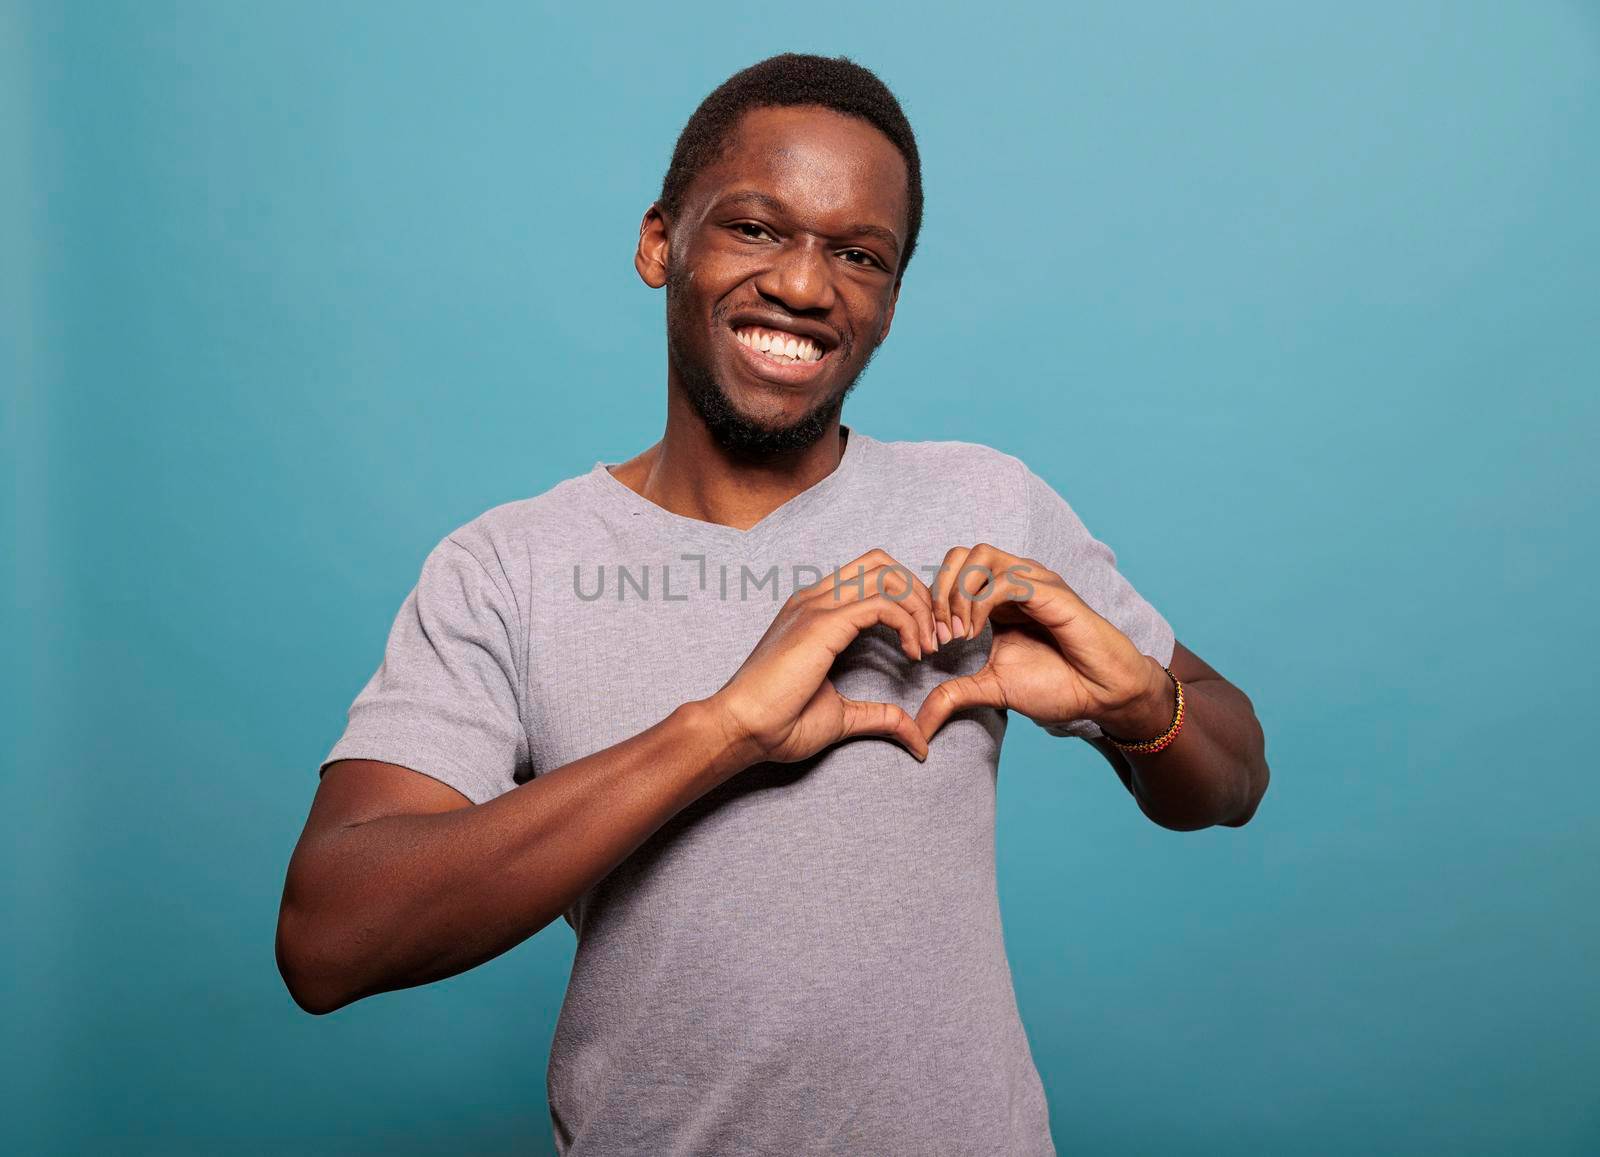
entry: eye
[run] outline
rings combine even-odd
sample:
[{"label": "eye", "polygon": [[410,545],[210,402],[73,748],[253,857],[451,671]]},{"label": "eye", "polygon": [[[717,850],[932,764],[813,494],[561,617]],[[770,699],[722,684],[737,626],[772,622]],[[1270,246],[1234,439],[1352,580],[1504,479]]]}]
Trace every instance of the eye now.
[{"label": "eye", "polygon": [[771,232],[761,225],[750,221],[733,222],[729,227],[742,237],[751,240],[775,240]]},{"label": "eye", "polygon": [[867,267],[874,267],[883,268],[882,264],[870,253],[861,249],[849,249],[842,252],[841,256],[849,263],[861,265]]}]

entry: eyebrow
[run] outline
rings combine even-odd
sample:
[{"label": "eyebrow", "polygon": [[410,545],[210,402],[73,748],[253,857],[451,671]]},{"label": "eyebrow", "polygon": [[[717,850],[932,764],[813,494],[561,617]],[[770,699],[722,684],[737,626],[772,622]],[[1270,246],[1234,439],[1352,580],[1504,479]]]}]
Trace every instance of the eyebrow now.
[{"label": "eyebrow", "polygon": [[[900,253],[900,243],[893,231],[882,226],[868,223],[860,223],[847,228],[841,236],[860,236],[874,238],[888,246],[897,261]],[[780,215],[788,215],[787,205],[770,195],[751,190],[732,193],[718,202],[719,206],[739,202],[756,204]]]}]

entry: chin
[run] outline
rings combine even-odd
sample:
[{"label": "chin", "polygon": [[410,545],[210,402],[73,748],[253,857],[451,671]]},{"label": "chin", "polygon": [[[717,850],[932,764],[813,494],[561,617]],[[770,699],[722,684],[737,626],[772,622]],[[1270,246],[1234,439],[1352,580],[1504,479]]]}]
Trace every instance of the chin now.
[{"label": "chin", "polygon": [[[826,434],[840,414],[846,390],[825,396],[820,403],[806,391],[770,386],[740,387],[737,396],[708,376],[696,384],[688,383],[690,400],[715,441],[728,452],[752,458],[807,449]],[[753,396],[768,404],[751,407],[746,400]]]},{"label": "chin", "polygon": [[788,387],[776,387],[765,383],[754,385],[740,381],[736,386],[721,391],[728,409],[747,422],[767,428],[777,430],[802,422],[819,408],[819,399],[826,400],[827,395]]}]

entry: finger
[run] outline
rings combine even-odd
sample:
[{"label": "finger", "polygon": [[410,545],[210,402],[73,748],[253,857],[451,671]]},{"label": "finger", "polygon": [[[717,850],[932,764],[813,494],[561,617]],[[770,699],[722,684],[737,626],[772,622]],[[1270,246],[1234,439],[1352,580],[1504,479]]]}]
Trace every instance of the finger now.
[{"label": "finger", "polygon": [[839,644],[834,653],[838,654],[863,630],[873,625],[882,624],[896,631],[900,638],[902,649],[914,660],[919,661],[923,656],[920,632],[916,619],[905,607],[884,595],[872,595],[864,599],[843,604],[836,608],[820,612],[844,623],[844,628],[832,641]]},{"label": "finger", "polygon": [[858,701],[840,696],[844,709],[845,724],[844,737],[881,736],[900,742],[918,761],[925,761],[928,754],[927,740],[916,724],[904,710],[896,705],[870,701]]},{"label": "finger", "polygon": [[993,580],[997,572],[996,564],[999,558],[1008,556],[985,543],[978,543],[967,552],[965,561],[955,574],[950,597],[952,621],[960,620],[962,629],[956,632],[956,638],[974,639],[978,632],[974,627],[975,597],[980,590]]},{"label": "finger", "polygon": [[919,655],[938,648],[932,610],[932,597],[925,584],[906,566],[890,559],[887,563],[868,568],[861,564],[849,564],[833,574],[831,581],[817,585],[822,593],[805,595],[823,606],[838,606],[866,600],[880,595],[904,607],[914,618],[919,641]]},{"label": "finger", "polygon": [[1017,568],[1011,571],[1011,592],[995,599],[989,611],[990,620],[1001,618],[1011,622],[1027,617],[1048,630],[1060,640],[1062,632],[1076,620],[1096,614],[1059,575],[1033,560],[1021,559]]},{"label": "finger", "polygon": [[802,601],[815,601],[842,602],[852,591],[860,588],[868,572],[878,567],[895,561],[882,549],[875,549],[837,567],[820,581],[810,586],[796,591],[794,595]]},{"label": "finger", "polygon": [[1030,561],[985,543],[978,543],[970,552],[967,565],[968,575],[960,585],[960,592],[967,597],[967,613],[965,617],[968,638],[977,638],[996,610],[1010,600],[1013,593],[1026,593],[1030,584],[1016,582],[1015,571]]},{"label": "finger", "polygon": [[796,591],[796,597],[805,600],[839,603],[855,598],[859,599],[878,592],[888,580],[877,576],[885,572],[894,572],[915,577],[908,568],[881,550],[875,550],[855,560],[841,565],[819,582]]},{"label": "finger", "polygon": [[971,619],[968,625],[972,637],[977,637],[992,618],[1010,606],[1014,609],[1023,609],[1029,600],[1049,596],[1041,591],[1041,584],[1030,577],[1039,569],[1030,566],[1027,560],[1015,559],[1001,567],[997,558],[993,578],[974,594],[970,605]]},{"label": "finger", "polygon": [[968,549],[964,547],[954,547],[947,552],[930,587],[936,629],[940,643],[948,643],[959,634],[953,626],[950,604],[950,591],[956,574],[964,562]]},{"label": "finger", "polygon": [[897,562],[886,550],[875,548],[839,566],[822,581],[807,589],[807,595],[818,595],[834,599],[836,591],[848,591],[858,587],[863,579],[869,572]]},{"label": "finger", "polygon": [[926,585],[910,568],[896,562],[880,568],[874,574],[873,585],[868,588],[883,593],[906,608],[916,620],[925,653],[937,650],[939,641],[935,630],[932,606],[932,596]]},{"label": "finger", "polygon": [[959,676],[940,684],[932,689],[921,706],[916,717],[916,723],[923,736],[930,740],[953,714],[970,707],[983,706],[1002,708],[1006,706],[998,680],[994,678],[990,668],[986,667],[973,675]]}]

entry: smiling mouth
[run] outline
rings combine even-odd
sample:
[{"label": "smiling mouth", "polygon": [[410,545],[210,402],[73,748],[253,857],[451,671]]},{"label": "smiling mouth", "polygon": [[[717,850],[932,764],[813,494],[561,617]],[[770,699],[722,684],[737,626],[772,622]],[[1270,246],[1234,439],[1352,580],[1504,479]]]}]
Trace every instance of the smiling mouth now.
[{"label": "smiling mouth", "polygon": [[734,329],[735,338],[748,349],[777,365],[789,365],[820,362],[828,353],[813,339],[775,329],[751,326],[745,326]]}]

